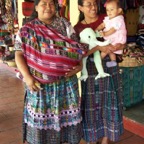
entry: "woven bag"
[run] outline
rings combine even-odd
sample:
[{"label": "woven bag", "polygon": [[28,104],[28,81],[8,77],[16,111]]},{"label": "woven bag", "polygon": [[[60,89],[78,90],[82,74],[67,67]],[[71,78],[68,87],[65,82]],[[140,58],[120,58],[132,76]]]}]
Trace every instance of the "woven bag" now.
[{"label": "woven bag", "polygon": [[120,67],[135,67],[144,65],[144,58],[140,58],[143,60],[140,62],[135,58],[125,57],[123,57],[123,61],[120,63],[119,64]]},{"label": "woven bag", "polygon": [[32,2],[22,2],[22,12],[25,17],[29,17],[32,13],[34,8],[34,3]]},{"label": "woven bag", "polygon": [[138,26],[139,14],[139,13],[138,9],[128,9],[126,12],[126,21],[127,35],[130,36],[134,36],[136,34]]}]

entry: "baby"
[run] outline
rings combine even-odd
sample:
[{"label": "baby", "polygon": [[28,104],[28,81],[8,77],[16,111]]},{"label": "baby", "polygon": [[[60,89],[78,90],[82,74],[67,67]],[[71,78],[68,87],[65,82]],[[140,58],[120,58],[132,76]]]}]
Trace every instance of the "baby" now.
[{"label": "baby", "polygon": [[[127,31],[126,33],[126,28],[123,15],[123,11],[118,0],[107,0],[105,4],[107,16],[104,18],[103,23],[98,26],[96,30],[100,31],[100,35],[106,40],[110,40],[110,41],[112,45],[121,44],[125,44],[126,42],[126,37]],[[110,56],[111,61],[106,63],[107,67],[112,67],[117,65],[116,58],[116,54],[117,56],[122,55],[123,50],[119,50],[109,53],[109,58]],[[101,57],[104,58],[107,54],[103,52],[101,52]]]}]

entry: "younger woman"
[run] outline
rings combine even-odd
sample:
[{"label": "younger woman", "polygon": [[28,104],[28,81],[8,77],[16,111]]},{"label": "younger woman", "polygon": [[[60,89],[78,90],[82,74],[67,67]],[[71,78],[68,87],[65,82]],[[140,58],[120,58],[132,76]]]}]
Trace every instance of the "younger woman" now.
[{"label": "younger woman", "polygon": [[[110,60],[109,56],[107,56],[103,59],[103,63],[104,71],[110,74],[110,77],[101,78],[97,80],[95,80],[95,75],[96,77],[97,73],[93,59],[93,55],[90,55],[88,59],[87,60],[87,67],[88,73],[89,75],[87,80],[81,82],[82,92],[81,108],[83,121],[82,119],[83,127],[84,137],[84,140],[88,143],[95,144],[96,141],[102,138],[102,143],[100,144],[108,144],[110,140],[115,142],[118,141],[123,132],[123,127],[122,106],[122,91],[121,78],[118,65],[117,65],[113,67],[108,67],[106,66],[106,62],[110,61]],[[79,21],[74,27],[78,35],[84,29],[88,27],[90,27],[94,30],[102,23],[105,15],[99,15],[98,12],[98,8],[97,1],[95,0],[78,0],[78,7],[80,12]],[[99,50],[108,54],[113,51],[118,50],[124,49],[124,45],[120,44],[113,46],[108,45],[110,46],[100,47],[98,46],[91,51],[91,53],[89,50],[88,55],[96,50]]]}]

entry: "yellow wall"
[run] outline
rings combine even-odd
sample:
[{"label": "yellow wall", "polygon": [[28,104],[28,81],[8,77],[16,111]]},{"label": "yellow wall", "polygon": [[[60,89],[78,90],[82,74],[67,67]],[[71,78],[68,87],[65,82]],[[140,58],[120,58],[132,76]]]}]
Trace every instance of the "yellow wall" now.
[{"label": "yellow wall", "polygon": [[[71,23],[73,26],[77,23],[79,14],[77,2],[77,0],[70,0],[70,19]],[[79,83],[79,91],[81,97],[81,89],[80,80],[78,81]],[[77,75],[77,77],[80,77],[81,73],[79,72]]]},{"label": "yellow wall", "polygon": [[22,21],[24,17],[22,13],[22,2],[25,0],[17,0],[18,4],[18,17],[19,27],[23,26],[22,25]]},{"label": "yellow wall", "polygon": [[73,26],[77,23],[78,19],[79,12],[78,9],[77,0],[70,0],[70,20]]}]

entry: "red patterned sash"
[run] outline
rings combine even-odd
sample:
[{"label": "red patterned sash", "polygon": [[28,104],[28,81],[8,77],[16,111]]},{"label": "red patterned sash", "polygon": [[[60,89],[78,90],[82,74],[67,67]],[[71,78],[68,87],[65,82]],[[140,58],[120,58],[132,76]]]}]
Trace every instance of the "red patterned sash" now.
[{"label": "red patterned sash", "polygon": [[67,37],[66,37],[59,33],[54,29],[43,24],[38,20],[36,20],[29,23],[28,23],[23,27],[21,28],[20,33],[22,40],[22,46],[27,63],[30,68],[31,73],[40,81],[43,82],[50,82],[55,80],[59,77],[65,75],[65,73],[72,69],[74,66],[78,65],[81,60],[83,55],[86,53],[87,47],[87,46],[77,42]]}]

